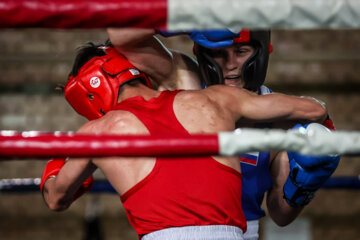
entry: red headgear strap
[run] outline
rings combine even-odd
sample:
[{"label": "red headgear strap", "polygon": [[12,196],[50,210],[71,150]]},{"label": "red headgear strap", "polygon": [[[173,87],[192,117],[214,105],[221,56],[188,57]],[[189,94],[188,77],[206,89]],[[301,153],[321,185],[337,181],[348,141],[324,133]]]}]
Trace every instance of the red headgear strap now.
[{"label": "red headgear strap", "polygon": [[[248,29],[241,29],[243,30],[239,33],[239,37],[234,38],[233,41],[235,43],[249,43],[250,41],[250,30]],[[269,46],[269,53],[272,53],[273,49],[272,43],[270,41]]]},{"label": "red headgear strap", "polygon": [[148,87],[152,88],[151,83],[145,74],[136,69],[127,59],[112,48],[103,49],[108,53],[103,56],[98,56],[91,59],[79,69],[77,77],[70,76],[64,89],[65,97],[72,107],[81,115],[85,117],[89,120],[99,118],[109,111],[117,104],[118,92],[120,87],[127,82],[134,79],[141,78]]},{"label": "red headgear strap", "polygon": [[250,42],[250,30],[248,29],[242,29],[242,30],[239,34],[239,36],[233,39],[233,42],[236,43],[246,43]]}]

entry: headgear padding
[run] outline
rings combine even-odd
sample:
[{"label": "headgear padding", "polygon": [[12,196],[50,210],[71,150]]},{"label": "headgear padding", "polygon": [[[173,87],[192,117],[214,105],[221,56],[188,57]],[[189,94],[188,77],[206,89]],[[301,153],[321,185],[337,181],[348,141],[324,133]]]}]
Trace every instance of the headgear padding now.
[{"label": "headgear padding", "polygon": [[99,118],[112,109],[117,103],[119,88],[124,84],[134,79],[141,79],[145,85],[152,88],[151,83],[145,74],[136,69],[128,60],[111,48],[106,49],[107,54],[103,56],[98,56],[94,57],[84,64],[79,70],[76,76],[71,75],[64,89],[66,99],[75,110],[76,112],[90,120]]}]

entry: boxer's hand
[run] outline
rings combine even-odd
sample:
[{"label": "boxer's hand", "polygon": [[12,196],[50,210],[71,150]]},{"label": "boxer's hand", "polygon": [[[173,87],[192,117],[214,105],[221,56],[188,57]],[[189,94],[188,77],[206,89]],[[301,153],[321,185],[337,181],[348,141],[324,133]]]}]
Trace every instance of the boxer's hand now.
[{"label": "boxer's hand", "polygon": [[48,179],[56,177],[61,169],[64,165],[66,161],[65,160],[64,158],[59,158],[57,159],[52,159],[47,162],[43,171],[41,181],[40,187],[40,191],[43,192],[43,188],[45,183]]},{"label": "boxer's hand", "polygon": [[234,38],[239,37],[239,33],[235,33],[227,29],[222,29],[220,30],[210,30],[196,31],[192,31],[189,36],[196,43],[204,47],[208,48],[212,48],[227,47],[233,45],[234,41]]},{"label": "boxer's hand", "polygon": [[[59,158],[57,159],[53,159],[49,160],[44,169],[42,175],[40,187],[41,192],[43,192],[43,188],[45,183],[48,179],[56,177],[59,173],[61,169],[64,165],[66,161],[64,158]],[[74,195],[73,197],[73,201],[75,200],[85,193],[91,189],[94,183],[94,179],[91,175],[82,185]]]},{"label": "boxer's hand", "polygon": [[[336,169],[340,160],[340,156],[311,156],[299,154],[299,153],[290,152],[288,153],[290,168],[290,172],[289,176],[284,185],[284,197],[289,204],[294,207],[304,206],[310,202],[314,196],[315,193],[332,174]],[[310,124],[306,127],[309,128],[315,127]],[[327,129],[322,126],[325,130]],[[316,124],[320,126],[322,125]],[[299,127],[298,125],[295,127]]]}]

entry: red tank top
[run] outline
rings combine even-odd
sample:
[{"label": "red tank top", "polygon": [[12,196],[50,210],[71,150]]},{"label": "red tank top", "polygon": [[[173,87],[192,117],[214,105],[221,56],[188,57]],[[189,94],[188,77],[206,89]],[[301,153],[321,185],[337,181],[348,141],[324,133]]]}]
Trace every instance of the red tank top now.
[{"label": "red tank top", "polygon": [[[235,170],[218,162],[209,156],[201,158],[157,158],[153,170],[142,180],[120,197],[122,201],[129,220],[140,238],[144,235],[159,230],[172,227],[208,225],[228,225],[240,227],[245,233],[246,229],[246,221],[241,206],[241,174]],[[118,104],[115,109],[128,111],[134,114],[147,128],[151,135],[162,134],[189,134],[185,128],[178,122],[173,110],[173,103],[175,96],[179,91],[164,91],[156,98],[145,101],[141,96],[127,99]]]}]

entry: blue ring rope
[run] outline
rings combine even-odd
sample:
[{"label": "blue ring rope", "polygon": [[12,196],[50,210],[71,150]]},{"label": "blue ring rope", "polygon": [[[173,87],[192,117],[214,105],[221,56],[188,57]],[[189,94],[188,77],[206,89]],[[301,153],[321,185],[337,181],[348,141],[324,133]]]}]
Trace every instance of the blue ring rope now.
[{"label": "blue ring rope", "polygon": [[[31,193],[40,191],[39,187],[40,185],[40,178],[23,178],[21,179],[4,179],[0,180],[0,193]],[[326,181],[322,187],[322,189],[326,189],[330,190],[335,189],[358,190],[360,189],[360,176],[354,177],[347,177],[341,176],[343,177],[334,177],[330,178]],[[107,180],[95,180],[94,185],[90,191],[92,193],[109,193],[116,194],[116,192]]]}]

